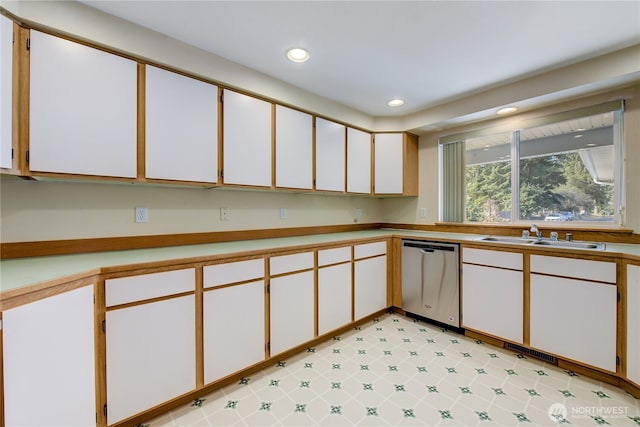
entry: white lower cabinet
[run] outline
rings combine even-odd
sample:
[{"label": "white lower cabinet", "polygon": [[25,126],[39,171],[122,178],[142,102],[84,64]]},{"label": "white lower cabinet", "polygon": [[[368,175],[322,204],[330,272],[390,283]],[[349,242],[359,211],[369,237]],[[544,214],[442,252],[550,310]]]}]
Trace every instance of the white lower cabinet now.
[{"label": "white lower cabinet", "polygon": [[86,426],[95,425],[96,419],[95,389],[94,320],[93,285],[81,288],[14,308],[3,312],[3,353],[5,426]]},{"label": "white lower cabinet", "polygon": [[461,282],[462,322],[463,327],[468,328],[516,343],[523,343],[523,295],[524,291],[523,270],[523,254],[518,252],[507,252],[463,247],[462,254],[462,278]]},{"label": "white lower cabinet", "polygon": [[[357,245],[354,249],[355,257],[358,258],[359,254],[363,256],[373,256],[370,258],[356,259],[354,263],[354,320],[358,320],[364,317],[387,307],[387,267],[386,242],[377,242],[371,244]],[[375,252],[384,253],[384,255],[377,254]]]},{"label": "white lower cabinet", "polygon": [[626,289],[627,325],[626,372],[626,377],[638,385],[640,385],[640,265],[633,265],[629,264],[627,267],[627,285]]},{"label": "white lower cabinet", "polygon": [[351,271],[351,264],[348,263],[319,269],[318,274],[318,332],[320,335],[336,329],[351,322],[352,308]]},{"label": "white lower cabinet", "polygon": [[265,356],[265,287],[264,280],[215,289],[205,292],[203,297],[204,363],[204,378],[205,384],[219,379],[264,360]]},{"label": "white lower cabinet", "polygon": [[195,295],[195,270],[191,268],[105,280],[107,308],[106,317],[107,421],[110,425],[193,390],[196,386]]},{"label": "white lower cabinet", "polygon": [[310,340],[314,338],[315,319],[314,308],[314,275],[312,271],[305,272],[272,278],[270,284],[270,354],[275,355]]},{"label": "white lower cabinet", "polygon": [[485,333],[517,343],[523,343],[523,272],[519,271],[469,264],[463,264],[462,301],[462,323],[463,327]]},{"label": "white lower cabinet", "polygon": [[531,274],[530,317],[530,345],[534,348],[576,361],[614,372],[616,371],[616,320],[617,290],[615,285],[536,274]]}]

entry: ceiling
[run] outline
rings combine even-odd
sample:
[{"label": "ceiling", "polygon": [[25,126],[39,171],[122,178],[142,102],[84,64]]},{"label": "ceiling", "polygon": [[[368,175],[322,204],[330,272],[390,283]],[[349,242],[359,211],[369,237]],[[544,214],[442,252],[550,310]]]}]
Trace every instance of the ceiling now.
[{"label": "ceiling", "polygon": [[[404,116],[528,77],[640,43],[640,1],[312,1],[152,1],[82,1],[87,5],[156,31],[375,117]],[[285,57],[285,49],[301,46],[309,50],[312,59],[302,64],[291,63]],[[385,103],[396,96],[407,100],[403,107],[390,108]]]}]

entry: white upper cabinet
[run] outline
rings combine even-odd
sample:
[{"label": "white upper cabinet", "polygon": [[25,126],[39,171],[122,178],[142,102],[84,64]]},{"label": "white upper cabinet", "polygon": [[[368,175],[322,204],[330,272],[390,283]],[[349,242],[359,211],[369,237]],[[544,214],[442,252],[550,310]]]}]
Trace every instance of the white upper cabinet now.
[{"label": "white upper cabinet", "polygon": [[137,173],[137,63],[131,60],[59,38],[32,30],[30,36],[30,169],[34,172],[50,172],[135,178]]},{"label": "white upper cabinet", "polygon": [[12,74],[13,26],[13,22],[4,16],[0,14],[0,91],[2,95],[0,98],[0,168],[12,168]]},{"label": "white upper cabinet", "polygon": [[640,265],[635,265],[627,264],[627,271],[626,306],[626,317],[627,321],[626,328],[626,377],[636,384],[640,385]]},{"label": "white upper cabinet", "polygon": [[223,95],[223,163],[223,183],[230,184],[270,187],[272,179],[271,159],[272,153],[272,104],[262,100],[225,89]]},{"label": "white upper cabinet", "polygon": [[312,188],[313,169],[312,144],[313,131],[311,115],[285,107],[276,105],[275,124],[276,187],[308,189]]},{"label": "white upper cabinet", "polygon": [[345,192],[345,137],[346,133],[344,125],[320,118],[316,118],[316,126],[315,124],[316,138],[315,151],[316,159],[315,186],[316,190],[336,191]]},{"label": "white upper cabinet", "polygon": [[217,179],[218,167],[218,90],[217,86],[155,67],[146,65],[146,178],[215,183]]},{"label": "white upper cabinet", "polygon": [[347,128],[347,192],[352,193],[358,193],[371,194],[371,134],[351,128]]},{"label": "white upper cabinet", "polygon": [[403,145],[403,134],[399,133],[391,134],[379,134],[375,135],[374,150],[374,192],[377,194],[403,194],[403,156],[404,152]]}]

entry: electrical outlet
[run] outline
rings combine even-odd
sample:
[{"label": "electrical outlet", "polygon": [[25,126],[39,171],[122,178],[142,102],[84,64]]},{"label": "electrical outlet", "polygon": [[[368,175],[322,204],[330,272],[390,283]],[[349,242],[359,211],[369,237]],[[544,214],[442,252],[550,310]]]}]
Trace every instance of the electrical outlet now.
[{"label": "electrical outlet", "polygon": [[280,208],[280,219],[282,220],[287,219],[287,209],[285,208]]},{"label": "electrical outlet", "polygon": [[135,222],[138,223],[147,223],[148,221],[148,209],[145,207],[135,207]]},{"label": "electrical outlet", "polygon": [[230,216],[230,212],[228,207],[221,207],[220,210],[220,220],[223,221],[228,221]]},{"label": "electrical outlet", "polygon": [[420,218],[426,218],[427,214],[427,209],[423,207],[424,208],[420,208],[419,214]]},{"label": "electrical outlet", "polygon": [[356,218],[360,219],[361,217],[362,219],[362,209],[358,208],[356,210]]}]

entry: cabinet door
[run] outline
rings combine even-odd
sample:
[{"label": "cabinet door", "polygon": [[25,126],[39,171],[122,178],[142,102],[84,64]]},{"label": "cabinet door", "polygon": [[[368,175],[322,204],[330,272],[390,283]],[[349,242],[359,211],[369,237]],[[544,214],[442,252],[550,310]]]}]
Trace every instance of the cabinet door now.
[{"label": "cabinet door", "polygon": [[195,343],[195,295],[188,295],[106,312],[107,386],[108,424],[114,423],[191,391],[196,388]]},{"label": "cabinet door", "polygon": [[275,138],[276,172],[276,187],[312,189],[312,168],[313,164],[312,155],[312,116],[299,111],[276,105],[276,134]]},{"label": "cabinet door", "polygon": [[146,178],[216,183],[218,168],[218,90],[217,86],[151,66],[146,65],[146,102],[145,106],[146,118],[146,143],[145,147],[146,163]]},{"label": "cabinet door", "polygon": [[315,186],[316,190],[323,190],[345,192],[345,170],[346,166],[345,151],[345,126],[340,124],[323,119],[317,117],[315,126],[316,136],[315,152],[316,156]]},{"label": "cabinet door", "polygon": [[275,355],[314,338],[315,317],[314,308],[314,275],[312,271],[305,272],[272,278],[270,282],[270,343],[271,355]]},{"label": "cabinet door", "polygon": [[13,22],[3,15],[0,15],[0,92],[2,95],[0,98],[0,168],[12,169],[12,106],[13,102],[12,93],[12,69],[13,63],[12,59],[13,43]]},{"label": "cabinet door", "polygon": [[137,145],[136,139],[137,117],[137,64],[133,61],[76,43],[32,30],[30,37],[30,124],[30,171],[64,173],[135,178],[137,173]]},{"label": "cabinet door", "polygon": [[204,367],[205,383],[209,383],[259,362],[265,359],[265,316],[264,301],[265,289],[264,280],[255,282],[216,289],[204,293],[203,301],[204,319]]},{"label": "cabinet door", "polygon": [[535,274],[531,274],[530,317],[530,344],[537,349],[614,372],[616,371],[616,323],[617,287],[613,285]]},{"label": "cabinet door", "polygon": [[523,272],[468,264],[463,264],[462,287],[462,321],[463,327],[469,328],[517,343],[523,343]]},{"label": "cabinet door", "polygon": [[83,426],[96,425],[95,391],[93,286],[88,286],[11,309],[3,312],[3,345],[5,422],[7,426]]},{"label": "cabinet door", "polygon": [[640,266],[636,265],[627,265],[627,290],[626,288],[627,297],[626,305],[627,309],[627,338],[626,361],[626,368],[627,378],[640,386]]},{"label": "cabinet door", "polygon": [[352,314],[352,292],[351,263],[345,263],[321,268],[318,271],[318,332],[320,335],[336,329],[351,322]]},{"label": "cabinet door", "polygon": [[348,128],[347,133],[347,192],[354,193],[362,193],[369,194],[371,191],[371,134],[356,129]]},{"label": "cabinet door", "polygon": [[374,192],[377,194],[403,194],[403,135],[398,132],[393,134],[379,134],[375,135],[374,150]]},{"label": "cabinet door", "polygon": [[271,136],[272,122],[271,113],[272,105],[265,101],[228,90],[224,90],[223,103],[223,158],[224,162],[223,175],[223,183],[234,184],[271,187],[272,178],[271,160],[272,152]]},{"label": "cabinet door", "polygon": [[384,255],[357,261],[355,262],[354,271],[355,305],[354,320],[358,320],[368,315],[387,307],[387,257]]}]

